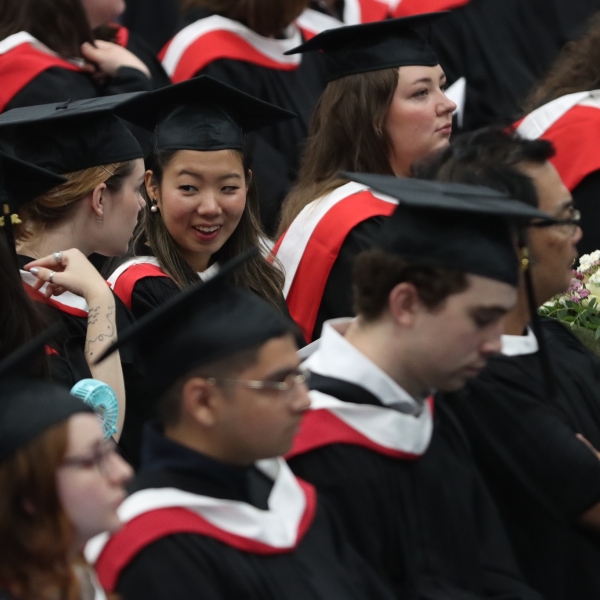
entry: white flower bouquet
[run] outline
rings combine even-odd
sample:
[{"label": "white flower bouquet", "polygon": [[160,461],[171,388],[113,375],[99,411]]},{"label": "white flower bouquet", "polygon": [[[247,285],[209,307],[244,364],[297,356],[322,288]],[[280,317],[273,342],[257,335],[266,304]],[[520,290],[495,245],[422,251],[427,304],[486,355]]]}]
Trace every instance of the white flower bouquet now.
[{"label": "white flower bouquet", "polygon": [[557,295],[540,307],[539,312],[542,316],[553,318],[565,324],[591,349],[600,355],[600,249],[591,253],[581,256],[578,267],[573,272],[573,278],[570,286],[566,293]]}]

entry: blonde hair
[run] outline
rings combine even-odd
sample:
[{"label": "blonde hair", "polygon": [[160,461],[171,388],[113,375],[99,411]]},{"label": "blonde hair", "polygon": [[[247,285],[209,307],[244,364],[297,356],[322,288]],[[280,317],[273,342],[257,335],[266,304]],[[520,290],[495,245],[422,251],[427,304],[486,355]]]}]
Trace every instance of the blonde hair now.
[{"label": "blonde hair", "polygon": [[26,204],[19,212],[19,216],[22,222],[17,228],[17,237],[20,241],[25,240],[40,233],[46,225],[56,224],[66,219],[73,209],[75,205],[92,192],[98,185],[105,183],[110,191],[115,192],[119,190],[125,178],[129,176],[134,170],[134,161],[116,163],[97,166],[63,175],[67,181]]}]

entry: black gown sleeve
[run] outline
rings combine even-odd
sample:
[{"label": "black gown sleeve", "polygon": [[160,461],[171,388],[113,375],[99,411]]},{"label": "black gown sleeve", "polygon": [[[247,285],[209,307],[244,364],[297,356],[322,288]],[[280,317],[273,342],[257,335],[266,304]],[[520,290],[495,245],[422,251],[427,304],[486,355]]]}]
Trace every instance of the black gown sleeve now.
[{"label": "black gown sleeve", "polygon": [[583,232],[583,236],[578,245],[578,250],[580,255],[590,253],[600,248],[600,169],[588,175],[572,192],[575,203],[575,207],[581,212],[581,225]]},{"label": "black gown sleeve", "polygon": [[374,217],[364,221],[352,229],[344,241],[337,258],[332,268],[325,287],[313,333],[313,340],[320,338],[323,323],[330,319],[354,316],[352,284],[353,265],[356,258],[361,252],[372,248],[374,239],[376,239],[377,232],[384,221],[385,217]]},{"label": "black gown sleeve", "polygon": [[151,90],[151,82],[146,75],[137,69],[126,67],[122,67],[108,85],[99,88],[88,74],[57,67],[53,67],[43,72],[17,93],[7,105],[5,110],[22,107],[48,103],[56,103],[71,100],[77,100],[129,92],[146,91]]},{"label": "black gown sleeve", "polygon": [[531,379],[526,373],[517,371],[506,362],[496,366],[493,373],[485,373],[458,394],[452,404],[468,433],[479,461],[488,473],[490,468],[495,472],[494,485],[515,490],[532,498],[553,518],[566,523],[572,522],[600,501],[600,460],[575,436],[578,432],[570,427],[558,411],[537,398],[544,388],[530,389]]},{"label": "black gown sleeve", "polygon": [[139,58],[150,69],[152,89],[158,89],[170,85],[171,81],[164,69],[157,55],[141,36],[132,31],[129,31],[129,37],[127,45],[127,49]]}]

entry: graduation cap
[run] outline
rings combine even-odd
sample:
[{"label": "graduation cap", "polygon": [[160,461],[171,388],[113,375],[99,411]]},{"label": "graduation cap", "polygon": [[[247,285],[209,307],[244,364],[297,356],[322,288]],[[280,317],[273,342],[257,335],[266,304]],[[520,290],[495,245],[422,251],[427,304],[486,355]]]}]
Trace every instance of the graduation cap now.
[{"label": "graduation cap", "polygon": [[55,383],[37,380],[12,379],[0,382],[0,461],[7,459],[17,450],[53,426],[58,424],[79,413],[93,413],[93,409],[71,395],[67,389]]},{"label": "graduation cap", "polygon": [[367,174],[343,173],[344,177],[358,182],[400,201],[399,206],[383,227],[375,244],[389,252],[447,269],[478,275],[507,283],[516,287],[519,280],[519,262],[516,251],[517,240],[514,234],[514,226],[525,225],[534,220],[548,222],[555,221],[550,216],[534,207],[513,199],[499,191],[480,186]]},{"label": "graduation cap", "polygon": [[0,205],[1,211],[0,224],[6,236],[8,246],[16,261],[15,239],[13,229],[13,222],[18,222],[18,211],[23,204],[35,198],[49,190],[65,182],[64,178],[44,169],[35,166],[0,152]]},{"label": "graduation cap", "polygon": [[227,149],[244,149],[244,133],[296,117],[293,113],[258,99],[207,76],[200,76],[184,82],[142,94],[122,104],[116,109],[115,114],[132,123],[148,130],[155,130],[152,145],[156,150],[186,150],[211,151]]},{"label": "graduation cap", "polygon": [[230,276],[237,268],[259,252],[255,249],[222,265],[215,277],[191,287],[158,309],[150,313],[119,335],[119,339],[98,358],[97,362],[104,360],[107,356],[124,346],[131,346],[136,350],[146,375],[158,397],[190,370],[262,344],[271,339],[293,332],[293,325],[290,320],[265,301],[254,294],[230,284]]},{"label": "graduation cap", "polygon": [[54,104],[47,104],[14,109],[0,115],[0,133],[5,141],[9,143],[17,157],[59,174],[64,174],[102,165],[142,158],[144,153],[135,137],[112,112],[121,103],[139,94],[133,93]]},{"label": "graduation cap", "polygon": [[303,44],[284,54],[293,54],[317,51],[322,53],[324,62],[327,68],[329,81],[359,73],[412,65],[434,66],[440,63],[433,49],[424,37],[418,32],[419,28],[428,26],[441,17],[449,13],[445,11],[343,27],[327,30],[315,36]]}]

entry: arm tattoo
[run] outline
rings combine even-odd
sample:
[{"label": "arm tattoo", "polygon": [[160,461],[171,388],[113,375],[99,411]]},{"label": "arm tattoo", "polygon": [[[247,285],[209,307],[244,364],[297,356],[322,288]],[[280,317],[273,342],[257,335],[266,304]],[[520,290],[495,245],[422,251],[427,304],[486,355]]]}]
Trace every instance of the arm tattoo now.
[{"label": "arm tattoo", "polygon": [[[100,333],[94,338],[90,339],[86,339],[85,349],[84,352],[87,359],[91,359],[98,351],[98,344],[101,344],[106,341],[114,341],[116,338],[116,329],[114,319],[115,307],[114,305],[109,307],[106,313],[106,323],[103,327],[104,331]],[[88,320],[88,328],[99,323],[102,317],[100,307],[94,307],[89,309]],[[104,343],[101,348],[104,349]]]}]

